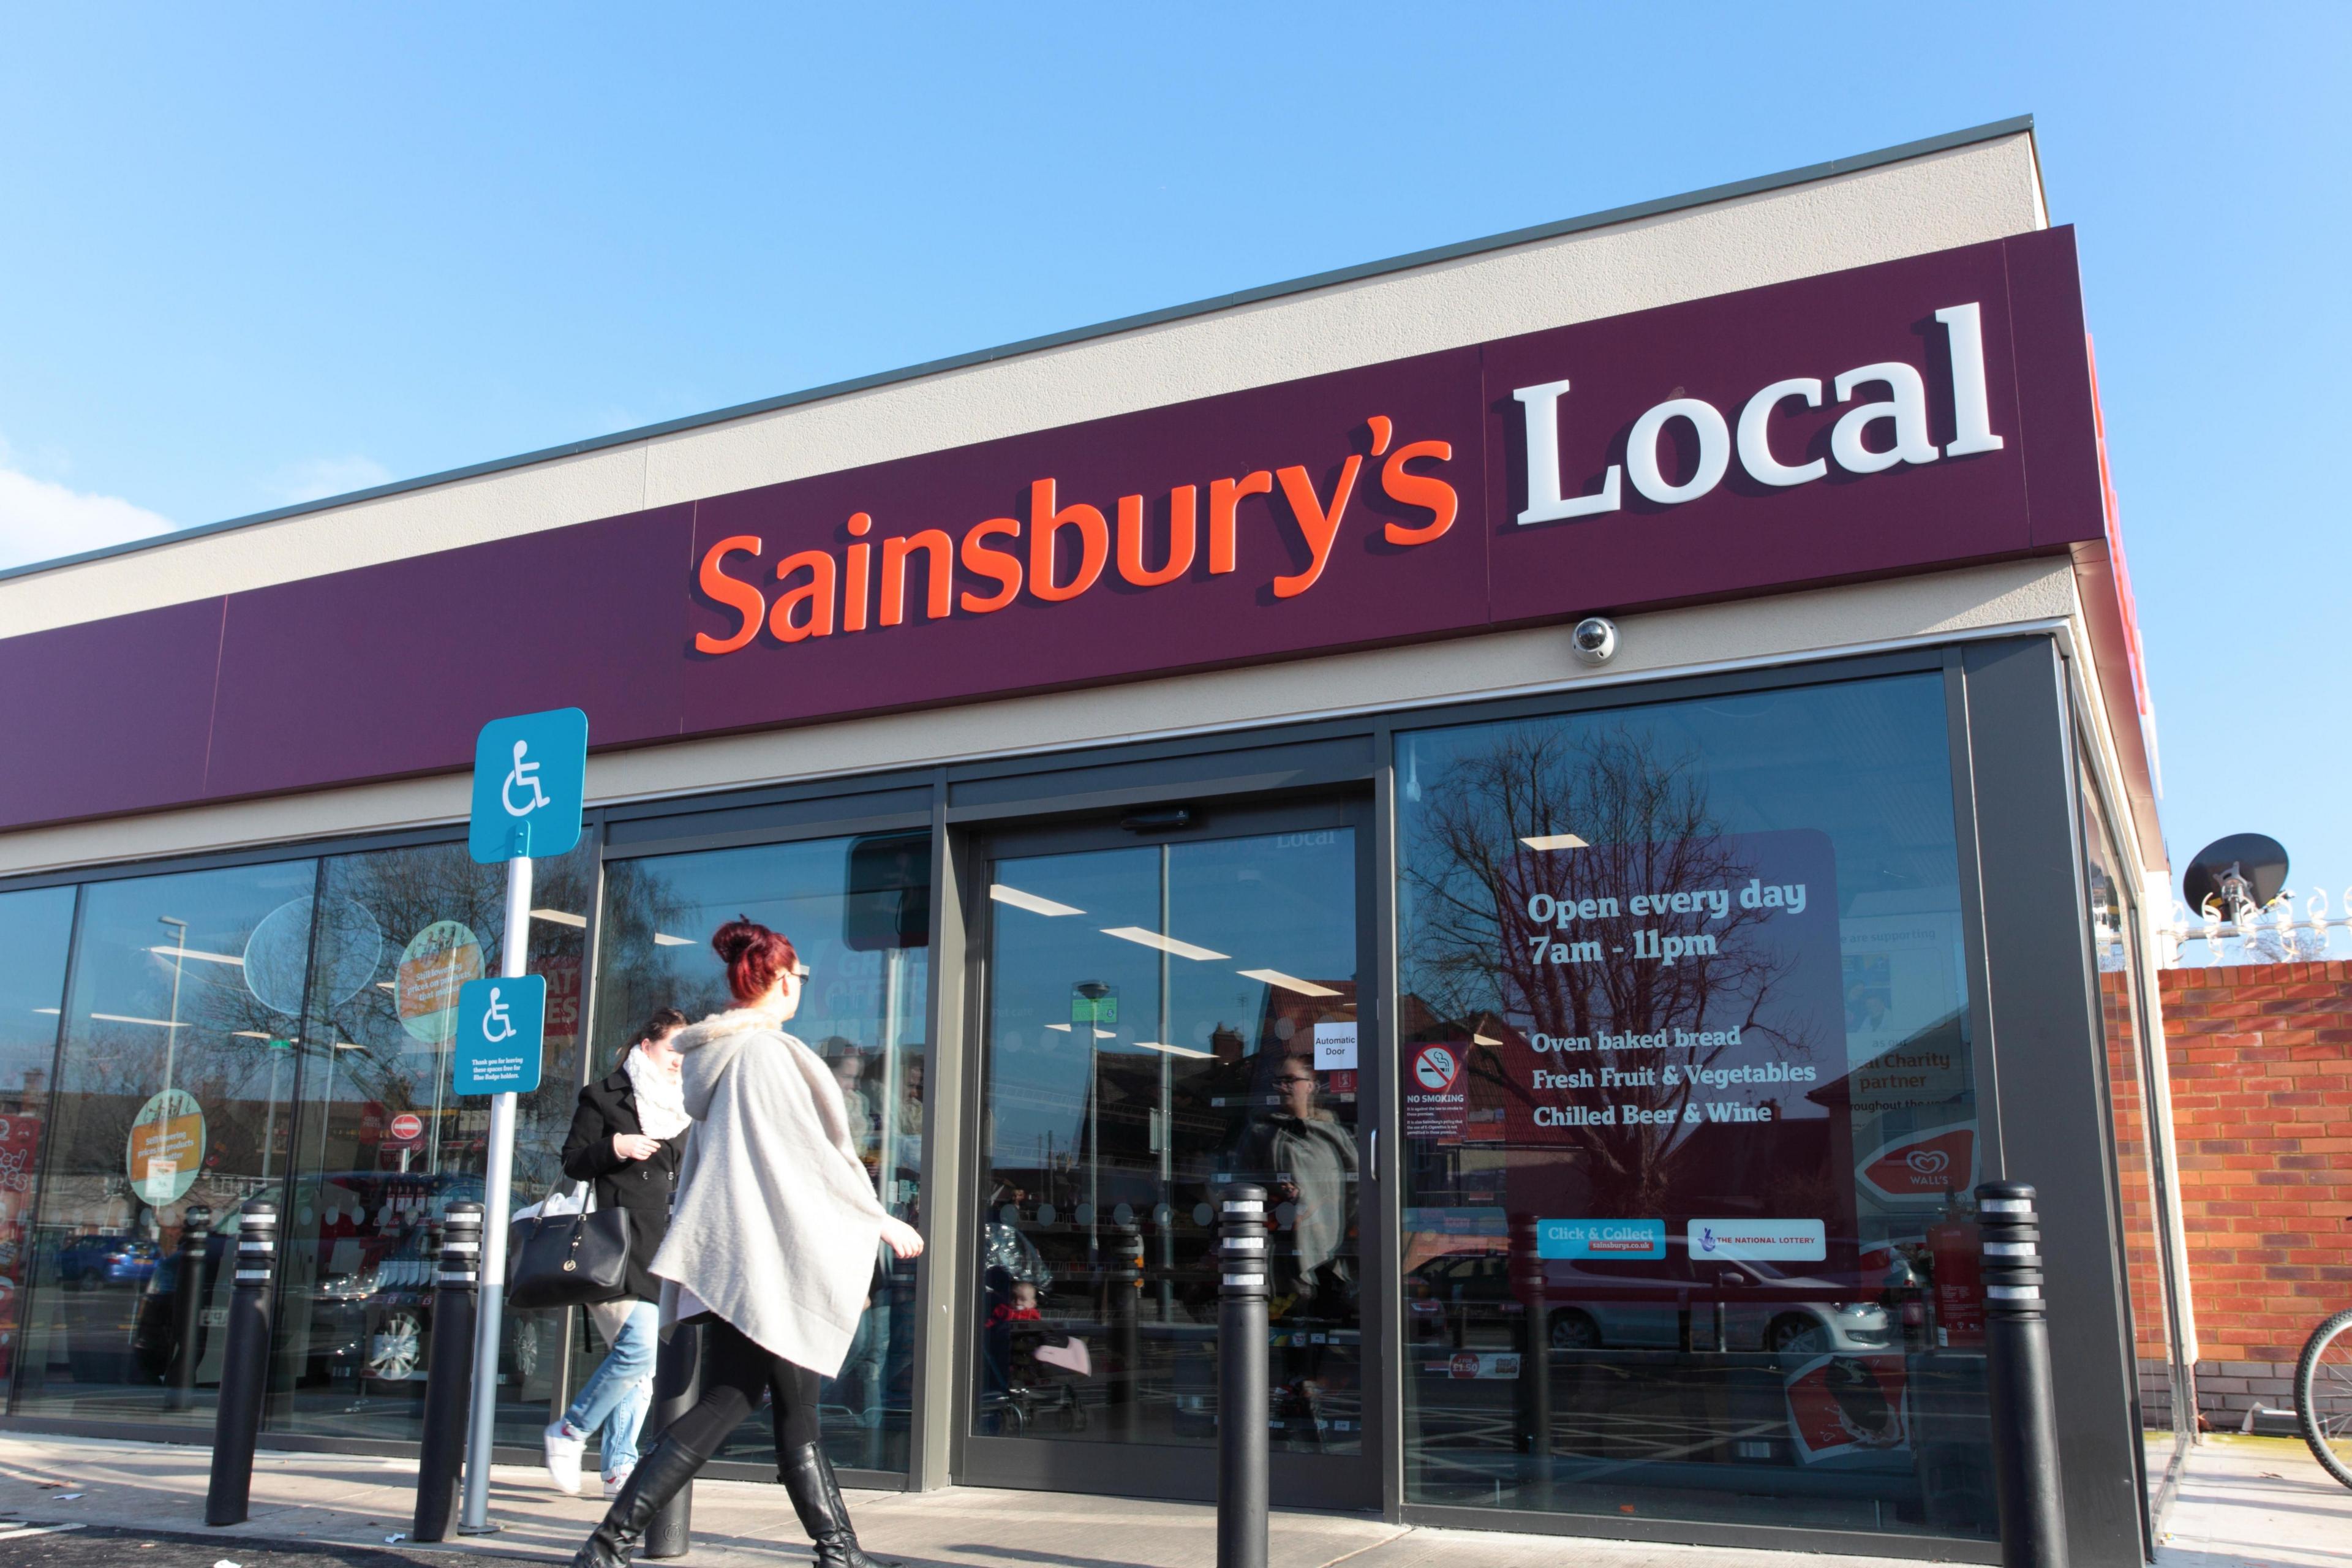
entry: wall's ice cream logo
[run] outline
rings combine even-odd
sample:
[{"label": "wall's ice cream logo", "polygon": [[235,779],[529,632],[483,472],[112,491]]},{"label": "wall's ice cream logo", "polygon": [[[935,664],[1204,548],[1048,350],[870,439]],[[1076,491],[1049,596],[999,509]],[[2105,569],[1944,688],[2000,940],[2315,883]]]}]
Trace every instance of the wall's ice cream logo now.
[{"label": "wall's ice cream logo", "polygon": [[1976,1134],[1971,1123],[1923,1133],[1912,1132],[1881,1145],[1860,1163],[1857,1173],[1863,1187],[1887,1203],[1941,1203],[1949,1194],[1973,1188]]}]

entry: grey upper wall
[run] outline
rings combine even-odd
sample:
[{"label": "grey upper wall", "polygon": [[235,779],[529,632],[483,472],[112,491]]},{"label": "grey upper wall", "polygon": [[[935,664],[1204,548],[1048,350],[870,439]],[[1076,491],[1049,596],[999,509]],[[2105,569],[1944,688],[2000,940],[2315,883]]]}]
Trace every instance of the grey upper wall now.
[{"label": "grey upper wall", "polygon": [[0,574],[0,637],[100,619],[1091,419],[2020,234],[2048,224],[2029,120],[2018,119],[1837,162],[1327,274],[512,458]]}]

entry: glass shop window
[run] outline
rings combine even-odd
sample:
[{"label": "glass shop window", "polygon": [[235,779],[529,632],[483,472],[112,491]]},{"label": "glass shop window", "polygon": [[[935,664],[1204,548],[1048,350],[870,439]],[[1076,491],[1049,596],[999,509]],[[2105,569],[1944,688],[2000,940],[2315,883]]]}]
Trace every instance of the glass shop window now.
[{"label": "glass shop window", "polygon": [[68,887],[0,895],[0,1387],[14,1377],[34,1254],[34,1225],[43,1139],[48,1124],[52,1074],[61,1021],[66,972],[76,893]]},{"label": "glass shop window", "polygon": [[[420,1436],[423,1391],[433,1344],[433,1293],[441,1215],[452,1200],[483,1198],[489,1100],[451,1092],[457,991],[465,982],[499,971],[506,868],[474,863],[463,844],[439,844],[336,857],[323,862],[309,932],[306,1023],[279,1050],[300,1072],[289,1188],[271,1194],[287,1206],[270,1416],[274,1430],[409,1441]],[[593,893],[594,851],[588,847],[536,863],[528,970],[547,979],[548,1005],[541,1088],[519,1100],[512,1188],[516,1206],[536,1202],[554,1185],[577,1088],[585,928]],[[557,1390],[562,1311],[503,1313],[499,1372],[498,1441],[535,1447]]]},{"label": "glass shop window", "polygon": [[[93,883],[84,889],[70,995],[64,1000],[58,1090],[30,1268],[16,1409],[55,1416],[205,1426],[213,1420],[230,1270],[225,1268],[230,1217],[247,1197],[278,1194],[289,1158],[294,1071],[318,867],[306,861]],[[203,1293],[194,1344],[183,1343],[178,1302],[187,1289]]]},{"label": "glass shop window", "polygon": [[1941,677],[1921,674],[1423,731],[1398,739],[1406,1496],[1420,1503],[1983,1538],[1995,1532],[1970,1194],[1979,1160],[1953,800]]}]

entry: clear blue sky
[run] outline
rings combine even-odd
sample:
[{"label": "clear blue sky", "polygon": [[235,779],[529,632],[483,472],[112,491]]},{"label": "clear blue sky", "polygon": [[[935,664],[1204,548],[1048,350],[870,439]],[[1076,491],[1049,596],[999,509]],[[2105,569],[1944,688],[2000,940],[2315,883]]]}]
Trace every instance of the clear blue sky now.
[{"label": "clear blue sky", "polygon": [[1064,7],[10,6],[0,62],[0,560],[32,560],[153,527],[203,522],[1305,273],[1885,146],[2021,112],[2034,113],[2053,218],[2078,225],[2124,521],[2153,671],[2175,862],[2225,831],[2271,831],[2295,853],[2298,886],[2352,883],[2344,692],[2352,547],[2335,472],[2350,426],[2352,6],[1590,7],[1458,6]]}]

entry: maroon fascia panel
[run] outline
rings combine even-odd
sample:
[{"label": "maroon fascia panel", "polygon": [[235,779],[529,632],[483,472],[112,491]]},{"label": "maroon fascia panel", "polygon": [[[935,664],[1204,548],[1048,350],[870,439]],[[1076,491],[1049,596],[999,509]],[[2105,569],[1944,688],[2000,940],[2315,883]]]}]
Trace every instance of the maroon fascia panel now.
[{"label": "maroon fascia panel", "polygon": [[[2062,228],[1125,415],[0,641],[0,710],[9,752],[0,774],[0,828],[450,770],[467,764],[478,727],[501,714],[577,704],[599,749],[1113,681],[1898,574],[2072,548],[2104,540],[2095,427],[2073,233]],[[1701,399],[1733,426],[1758,389],[1791,377],[1822,382],[1822,406],[1782,401],[1770,420],[1771,450],[1788,466],[1827,454],[1836,420],[1889,388],[1865,384],[1843,405],[1828,391],[1839,372],[1893,361],[1918,370],[1937,448],[1953,441],[1958,395],[1941,309],[1979,306],[1987,415],[2001,448],[1773,488],[1735,459],[1707,493],[1665,505],[1637,493],[1626,447],[1643,413],[1669,399]],[[819,552],[837,577],[830,634],[784,641],[769,622],[732,652],[699,652],[747,625],[742,612],[703,588],[704,560],[721,542],[749,540],[722,563],[770,609],[818,569],[777,570],[798,552]],[[1619,469],[1622,504],[1610,511],[1526,525],[1528,432],[1517,388],[1564,381],[1557,416],[1560,494],[1590,494]],[[940,533],[953,568],[949,615],[929,616],[929,544],[906,556],[901,620],[879,624],[885,541]],[[1054,582],[1066,587],[1084,566],[1087,513],[1100,513],[1107,557],[1090,587],[1056,603],[1034,593],[1036,525],[1061,510]],[[1142,575],[1165,564],[1189,494],[1194,560],[1168,582],[1139,587],[1119,565],[1120,499],[1139,496]],[[1700,458],[1696,428],[1676,419],[1654,443],[1670,482],[1685,482]],[[1229,569],[1215,571],[1219,481],[1235,482]],[[1021,563],[1022,587],[997,609],[1003,559]],[[1441,532],[1431,485],[1441,479],[1456,515]],[[861,554],[867,624],[849,625]]]}]

